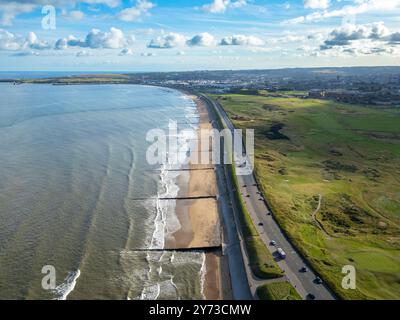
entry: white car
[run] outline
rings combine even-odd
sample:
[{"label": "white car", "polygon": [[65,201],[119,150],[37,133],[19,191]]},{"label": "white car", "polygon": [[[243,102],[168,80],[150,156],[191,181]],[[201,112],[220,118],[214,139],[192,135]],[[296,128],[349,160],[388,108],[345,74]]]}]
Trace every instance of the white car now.
[{"label": "white car", "polygon": [[279,255],[281,258],[281,259],[285,259],[286,258],[286,254],[282,248],[278,248],[277,251]]}]

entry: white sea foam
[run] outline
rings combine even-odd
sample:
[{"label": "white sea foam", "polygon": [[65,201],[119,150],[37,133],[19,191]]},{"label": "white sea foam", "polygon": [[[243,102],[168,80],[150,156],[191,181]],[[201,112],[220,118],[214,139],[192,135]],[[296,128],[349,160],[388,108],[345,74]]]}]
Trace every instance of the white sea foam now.
[{"label": "white sea foam", "polygon": [[[163,264],[172,264],[178,267],[185,265],[201,265],[200,271],[201,291],[201,295],[204,297],[203,291],[205,274],[205,255],[199,255],[198,253],[176,254],[177,253],[168,254],[168,260],[164,260],[164,253],[160,256],[153,252],[148,252],[146,257],[149,267],[144,285],[141,293],[139,299],[146,299],[155,300],[159,298],[170,298],[179,299],[179,293],[178,286],[174,281],[174,274],[170,274],[166,273]],[[175,164],[165,164],[161,166],[160,179],[160,188],[155,201],[156,213],[154,221],[154,229],[150,243],[150,249],[164,249],[166,239],[181,228],[179,220],[176,213],[176,200],[160,200],[163,198],[176,198],[180,191],[177,180],[181,173],[168,170],[180,168]],[[197,136],[194,138],[192,130],[190,135],[187,131],[182,131],[179,136],[179,163],[184,163],[188,158],[193,147],[193,141]],[[191,128],[197,130],[199,126],[192,119],[198,119],[198,112],[195,102],[189,97],[185,95],[181,98],[191,101],[185,109],[185,116],[189,123]]]},{"label": "white sea foam", "polygon": [[79,268],[78,270],[70,272],[62,284],[58,286],[54,289],[54,293],[56,297],[55,299],[58,300],[66,300],[68,296],[74,289],[76,285],[78,279],[80,275],[81,274]]},{"label": "white sea foam", "polygon": [[204,253],[202,254],[203,258],[202,266],[200,270],[200,278],[201,290],[201,294],[204,300],[206,300],[205,291],[204,293],[206,276],[207,271],[206,264],[206,254]]},{"label": "white sea foam", "polygon": [[157,300],[160,294],[160,285],[161,284],[157,283],[156,284],[145,287],[144,287],[141,295],[140,300]]},{"label": "white sea foam", "polygon": [[164,164],[161,169],[161,173],[160,175],[162,191],[158,193],[156,201],[156,216],[154,222],[154,230],[151,242],[150,249],[163,249],[165,246],[166,235],[174,233],[179,230],[181,226],[175,212],[176,204],[176,200],[160,200],[163,198],[177,198],[179,191],[179,187],[177,183],[178,172],[168,171],[171,166]]}]

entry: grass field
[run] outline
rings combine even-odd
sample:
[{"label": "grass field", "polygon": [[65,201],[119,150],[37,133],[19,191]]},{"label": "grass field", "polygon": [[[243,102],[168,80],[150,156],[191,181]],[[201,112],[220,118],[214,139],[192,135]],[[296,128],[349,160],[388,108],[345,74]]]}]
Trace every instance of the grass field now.
[{"label": "grass field", "polygon": [[257,294],[260,300],[302,300],[301,296],[297,292],[295,289],[289,282],[284,281],[282,282],[276,282],[264,285],[257,288]]},{"label": "grass field", "polygon": [[[340,297],[347,299],[400,299],[400,109],[381,109],[342,104],[325,100],[301,99],[301,93],[270,94],[264,90],[260,95],[214,95],[214,99],[220,102],[230,116],[236,127],[256,129],[256,174],[265,195],[274,212],[279,223],[297,246]],[[345,290],[341,288],[342,277],[341,270],[344,265],[355,265],[357,272],[357,290]]]},{"label": "grass field", "polygon": [[[260,237],[252,220],[245,204],[242,196],[239,192],[240,188],[236,173],[236,167],[231,165],[227,167],[227,173],[231,178],[234,185],[236,207],[240,210],[239,214],[240,232],[242,233],[252,273],[259,279],[274,279],[284,276],[283,272],[276,262],[273,256]],[[224,124],[216,111],[212,111],[216,117],[220,129],[225,128]]]}]

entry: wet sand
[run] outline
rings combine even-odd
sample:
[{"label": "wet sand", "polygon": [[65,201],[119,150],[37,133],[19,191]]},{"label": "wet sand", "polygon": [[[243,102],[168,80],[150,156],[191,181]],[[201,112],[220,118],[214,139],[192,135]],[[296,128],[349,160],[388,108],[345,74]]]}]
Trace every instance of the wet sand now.
[{"label": "wet sand", "polygon": [[[201,154],[206,154],[211,160],[211,147],[204,147],[199,145],[191,151],[191,160],[188,167],[192,171],[187,171],[181,174],[178,182],[180,189],[178,197],[193,198],[193,199],[177,200],[176,209],[178,218],[182,227],[166,240],[166,247],[174,249],[179,248],[211,248],[217,248],[218,251],[206,252],[206,270],[204,288],[204,295],[207,300],[214,300],[229,297],[229,290],[224,289],[223,283],[230,283],[229,276],[229,271],[227,272],[226,260],[218,249],[222,244],[220,218],[218,209],[217,196],[218,192],[217,188],[216,175],[213,164],[198,164]],[[200,137],[200,130],[208,129],[212,129],[212,125],[209,120],[208,111],[204,103],[195,96],[190,96],[197,104],[199,115],[199,126],[198,137]],[[195,199],[195,197],[206,197],[208,198]]]}]

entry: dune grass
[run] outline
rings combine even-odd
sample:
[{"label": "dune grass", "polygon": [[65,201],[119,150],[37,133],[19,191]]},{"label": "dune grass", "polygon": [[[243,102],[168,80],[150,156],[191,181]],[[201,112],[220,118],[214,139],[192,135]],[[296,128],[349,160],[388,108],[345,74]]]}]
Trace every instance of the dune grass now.
[{"label": "dune grass", "polygon": [[287,281],[281,282],[276,282],[263,285],[257,288],[257,295],[260,300],[302,300],[301,296],[297,292],[293,286]]},{"label": "dune grass", "polygon": [[[227,111],[235,126],[242,129],[249,128],[255,129],[256,139],[256,174],[262,189],[279,223],[294,243],[334,291],[341,297],[347,299],[400,299],[400,113],[393,109],[370,108],[343,104],[325,100],[302,99],[286,91],[285,98],[265,93],[261,95],[217,95],[213,96]],[[357,272],[357,290],[345,290],[341,288],[342,266],[355,265]],[[316,212],[320,195],[322,199],[320,211]]]}]

